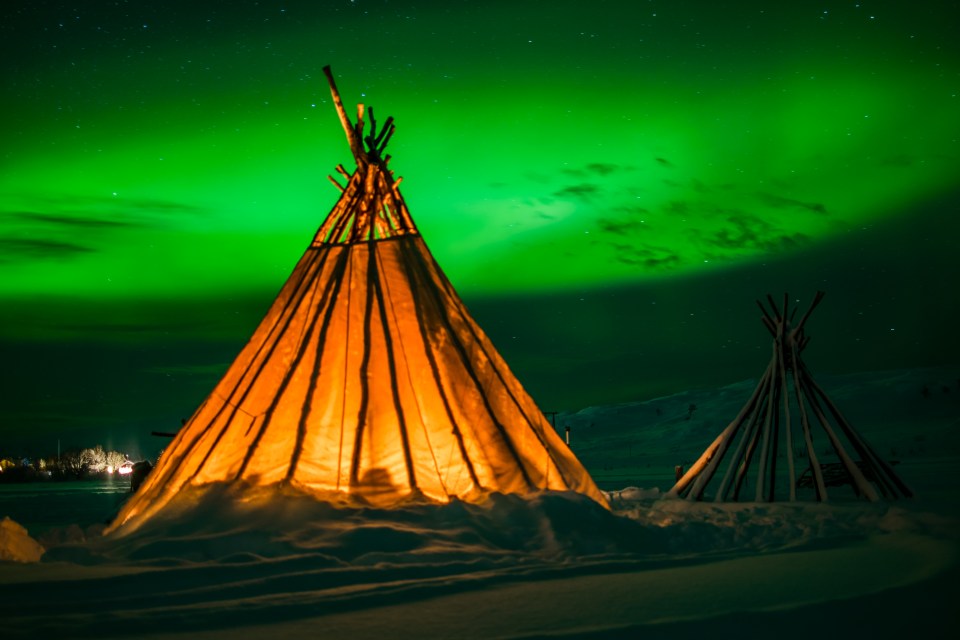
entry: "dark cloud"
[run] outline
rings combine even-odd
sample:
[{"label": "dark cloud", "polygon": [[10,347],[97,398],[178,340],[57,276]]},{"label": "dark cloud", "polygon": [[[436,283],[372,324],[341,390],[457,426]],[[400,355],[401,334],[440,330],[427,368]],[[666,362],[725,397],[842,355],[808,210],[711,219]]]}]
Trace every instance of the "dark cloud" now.
[{"label": "dark cloud", "polygon": [[612,211],[624,213],[630,215],[645,215],[650,213],[650,210],[640,205],[631,204],[627,205],[622,204],[611,207]]},{"label": "dark cloud", "polygon": [[685,215],[689,213],[691,208],[689,203],[682,201],[671,201],[664,206],[664,210],[669,214],[674,215]]},{"label": "dark cloud", "polygon": [[[156,214],[194,216],[206,214],[210,211],[203,207],[172,200],[149,198],[129,198],[121,196],[104,196],[54,195],[31,193],[16,194],[21,200],[31,203],[31,208],[40,210],[51,209],[58,211],[94,211],[109,217],[118,215],[131,216]],[[64,215],[60,213],[41,213],[40,215]],[[89,214],[78,214],[78,217],[90,217]]]},{"label": "dark cloud", "polygon": [[809,244],[811,238],[801,233],[785,234],[781,233],[768,223],[752,214],[740,213],[728,215],[728,226],[715,232],[707,234],[695,233],[697,237],[706,247],[728,251],[737,251],[746,250],[768,252],[776,252],[795,249]]},{"label": "dark cloud", "polygon": [[207,212],[204,208],[180,202],[166,200],[152,199],[131,199],[113,198],[110,202],[116,202],[119,208],[124,208],[129,206],[140,211],[161,211],[169,213],[177,213],[189,215],[195,215]]},{"label": "dark cloud", "polygon": [[668,168],[673,168],[675,165],[665,158],[661,157],[656,157],[655,160],[660,166]]},{"label": "dark cloud", "polygon": [[62,259],[71,258],[83,254],[95,252],[94,248],[76,243],[37,238],[0,238],[0,263],[9,263],[22,260],[37,259]]},{"label": "dark cloud", "polygon": [[667,248],[648,245],[637,245],[617,243],[611,243],[611,247],[616,251],[615,259],[619,262],[633,266],[640,266],[647,270],[662,271],[671,269],[681,264],[679,255]]},{"label": "dark cloud", "polygon": [[90,228],[122,228],[144,226],[139,223],[98,218],[29,212],[8,212],[7,215],[13,218],[33,222],[38,222],[47,225]]},{"label": "dark cloud", "polygon": [[[201,212],[201,208],[172,201],[153,199],[128,199],[113,197],[106,198],[33,196],[25,196],[34,203],[44,205],[54,212],[31,210],[0,211],[0,225],[10,229],[5,237],[0,236],[0,264],[35,260],[66,259],[98,251],[89,241],[115,230],[153,228],[164,226],[171,215],[194,215]],[[88,242],[82,243],[75,239],[83,232]]]},{"label": "dark cloud", "polygon": [[616,219],[602,218],[597,220],[597,224],[602,232],[617,235],[629,235],[638,231],[643,227],[643,223],[639,220],[623,219]]},{"label": "dark cloud", "polygon": [[618,165],[610,163],[591,163],[586,165],[586,168],[589,172],[605,176],[615,172],[620,168]]},{"label": "dark cloud", "polygon": [[590,200],[599,193],[600,189],[596,185],[588,183],[579,183],[581,184],[572,185],[565,187],[557,191],[552,194],[558,197],[571,197],[583,200]]},{"label": "dark cloud", "polygon": [[593,175],[606,176],[616,172],[622,169],[619,165],[611,163],[594,162],[586,164],[582,167],[565,167],[560,171],[567,175],[580,178],[584,178]]},{"label": "dark cloud", "polygon": [[766,193],[760,193],[759,195],[763,202],[769,206],[776,208],[785,209],[795,208],[809,211],[820,214],[828,214],[827,210],[824,204],[820,203],[810,203]]}]

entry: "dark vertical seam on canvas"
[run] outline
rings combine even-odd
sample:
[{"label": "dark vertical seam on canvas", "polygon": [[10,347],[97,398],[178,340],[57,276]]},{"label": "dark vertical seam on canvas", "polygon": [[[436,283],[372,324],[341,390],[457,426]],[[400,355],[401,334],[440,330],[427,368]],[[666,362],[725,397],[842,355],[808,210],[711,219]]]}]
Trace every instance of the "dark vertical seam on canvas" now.
[{"label": "dark vertical seam on canvas", "polygon": [[[523,477],[529,488],[536,488],[528,473],[523,460],[517,451],[504,426],[497,418],[484,389],[472,367],[464,345],[452,324],[448,312],[439,296],[439,290],[434,285],[431,289],[437,299],[437,305],[440,315],[450,334],[452,344],[460,357],[465,369],[479,393],[483,404],[491,420],[498,430],[508,450],[516,462],[521,471]],[[421,251],[412,252],[424,271],[430,269]]]},{"label": "dark vertical seam on canvas", "polygon": [[418,325],[421,335],[433,378],[441,398],[448,419],[452,427],[461,455],[462,459],[467,466],[471,479],[478,488],[483,489],[466,448],[462,432],[455,418],[447,392],[443,384],[435,354],[426,327],[426,319],[424,315],[424,300],[418,289],[423,282],[413,271],[409,260],[410,246],[410,239],[405,238],[398,241],[405,258],[401,261],[407,277],[414,300],[414,308],[418,318]]},{"label": "dark vertical seam on canvas", "polygon": [[[308,350],[308,346],[317,323],[315,318],[310,324],[299,344],[296,355],[291,363],[287,368],[283,378],[268,407],[257,433],[248,448],[243,461],[235,476],[235,480],[241,477],[255,454],[260,442],[270,423],[279,402],[294,376],[303,357]],[[321,299],[329,299],[330,293],[340,280],[338,276],[342,276],[342,270],[345,263],[344,257],[348,251],[341,251],[332,276],[325,285]]]},{"label": "dark vertical seam on canvas", "polygon": [[290,480],[293,476],[301,455],[306,433],[306,423],[310,410],[313,397],[321,371],[321,360],[334,308],[341,289],[348,260],[349,250],[345,249],[341,254],[340,261],[335,268],[335,285],[332,291],[328,288],[320,307],[325,309],[323,321],[318,339],[316,362],[310,378],[307,392],[305,396],[297,431],[297,437],[286,480]]},{"label": "dark vertical seam on canvas", "polygon": [[388,319],[379,271],[379,264],[376,258],[376,246],[371,243],[369,256],[368,273],[372,268],[373,278],[373,284],[380,312],[381,323],[383,327],[391,386],[392,397],[400,429],[409,485],[414,491],[418,489],[414,471],[408,431],[402,405],[400,401],[395,358],[393,347],[393,339],[388,326]]}]

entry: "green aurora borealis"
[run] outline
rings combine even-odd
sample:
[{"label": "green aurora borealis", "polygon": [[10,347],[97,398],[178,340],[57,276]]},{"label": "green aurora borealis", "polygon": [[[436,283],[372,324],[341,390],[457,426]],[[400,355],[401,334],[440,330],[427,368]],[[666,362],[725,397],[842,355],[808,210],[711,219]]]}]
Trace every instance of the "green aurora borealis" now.
[{"label": "green aurora borealis", "polygon": [[829,295],[811,323],[811,362],[835,372],[956,362],[956,206],[959,200],[960,60],[949,3],[635,2],[270,2],[252,2],[7,2],[0,11],[4,103],[0,136],[0,351],[7,361],[0,424],[16,443],[61,436],[81,444],[111,438],[131,448],[192,411],[240,347],[338,195],[325,176],[350,157],[320,68],[331,63],[346,103],[362,101],[399,125],[390,147],[406,200],[432,251],[477,317],[544,409],[575,409],[594,403],[639,399],[702,384],[722,384],[758,374],[768,346],[752,300],[768,292],[809,299],[818,287]]}]

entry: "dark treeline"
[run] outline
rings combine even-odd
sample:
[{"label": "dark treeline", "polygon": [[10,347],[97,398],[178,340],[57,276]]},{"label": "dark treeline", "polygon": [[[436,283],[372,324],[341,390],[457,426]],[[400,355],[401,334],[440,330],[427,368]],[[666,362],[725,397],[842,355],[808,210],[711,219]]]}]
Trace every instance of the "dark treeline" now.
[{"label": "dark treeline", "polygon": [[100,444],[92,448],[72,448],[52,456],[29,458],[13,458],[0,455],[0,482],[59,481],[105,478],[113,474],[125,473],[131,469],[134,463],[122,452],[105,450]]}]

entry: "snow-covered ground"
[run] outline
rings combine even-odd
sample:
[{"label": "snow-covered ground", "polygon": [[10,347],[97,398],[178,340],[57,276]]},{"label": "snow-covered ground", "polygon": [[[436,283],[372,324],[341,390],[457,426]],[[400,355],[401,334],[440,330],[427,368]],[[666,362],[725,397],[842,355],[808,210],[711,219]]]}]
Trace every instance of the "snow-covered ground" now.
[{"label": "snow-covered ground", "polygon": [[576,637],[580,638],[732,636],[749,637],[952,637],[958,622],[957,597],[960,592],[960,464],[960,368],[819,378],[851,421],[883,455],[899,460],[898,470],[918,497],[890,505],[839,499],[836,503],[719,504],[660,499],[672,482],[674,464],[689,464],[737,412],[753,387],[750,383],[558,416],[557,427],[571,426],[572,446],[612,497],[612,513],[577,495],[545,494],[530,498],[494,495],[485,504],[411,505],[395,510],[339,508],[287,492],[262,491],[237,502],[223,489],[183,496],[182,511],[122,538],[100,537],[98,526],[51,529],[39,539],[47,549],[40,563],[0,563],[0,614],[4,636],[221,638],[319,636],[414,638]]}]

